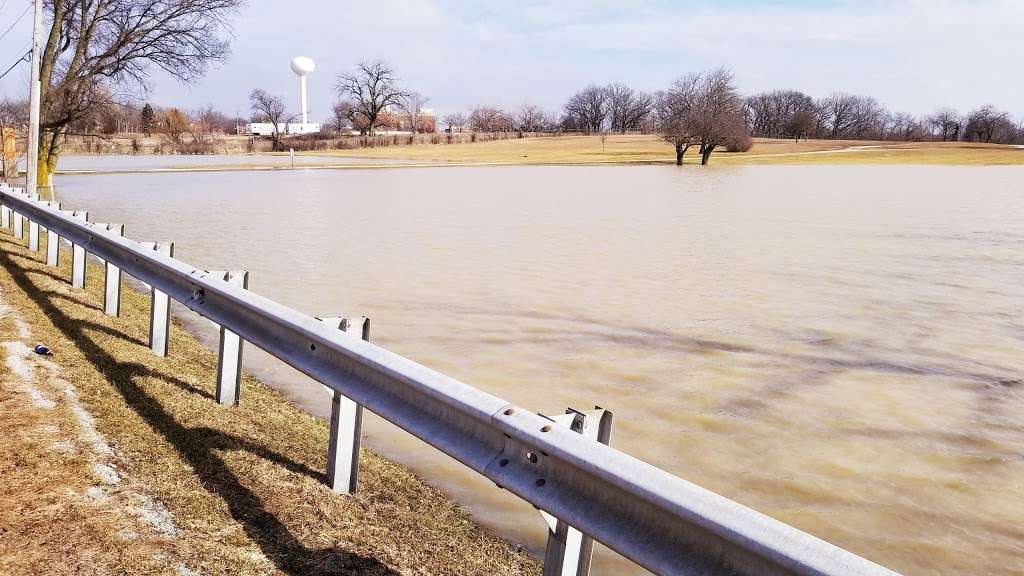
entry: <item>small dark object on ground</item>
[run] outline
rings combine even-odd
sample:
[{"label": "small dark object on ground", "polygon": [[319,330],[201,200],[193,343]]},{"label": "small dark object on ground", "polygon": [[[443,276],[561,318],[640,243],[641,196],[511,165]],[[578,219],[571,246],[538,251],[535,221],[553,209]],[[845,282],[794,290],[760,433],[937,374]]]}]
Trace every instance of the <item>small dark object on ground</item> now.
[{"label": "small dark object on ground", "polygon": [[49,348],[42,344],[37,344],[34,348],[34,352],[39,355],[53,356],[53,355]]}]

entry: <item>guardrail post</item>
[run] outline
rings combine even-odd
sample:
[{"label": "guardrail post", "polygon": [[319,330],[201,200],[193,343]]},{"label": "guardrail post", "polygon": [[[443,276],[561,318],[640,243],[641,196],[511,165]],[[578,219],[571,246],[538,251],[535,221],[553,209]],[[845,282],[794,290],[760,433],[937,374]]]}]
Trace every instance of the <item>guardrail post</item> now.
[{"label": "guardrail post", "polygon": [[[167,356],[169,341],[170,307],[169,295],[150,286],[151,296],[151,317],[149,339],[150,348],[157,356]],[[167,257],[173,257],[173,242],[149,242],[141,244],[146,248],[154,250]]]},{"label": "guardrail post", "polygon": [[[326,475],[326,482],[335,493],[353,494],[356,490],[357,484],[361,429],[362,406],[337,391],[333,391]],[[365,317],[347,318],[333,317],[317,318],[327,324],[336,327],[353,337],[369,341],[369,319]]]},{"label": "guardrail post", "polygon": [[[72,287],[81,289],[85,287],[86,275],[86,253],[84,247],[73,243],[72,248]],[[71,215],[75,218],[88,222],[88,211],[74,211]]]},{"label": "guardrail post", "polygon": [[[28,218],[28,247],[30,251],[37,252],[39,249],[39,223]],[[39,198],[38,194],[31,195],[29,199],[38,202]]]},{"label": "guardrail post", "polygon": [[[243,341],[240,336],[221,325],[220,330],[220,338],[217,381],[216,386],[216,396],[218,403],[234,405],[239,404],[240,394],[240,381],[243,345]],[[244,271],[218,271],[210,272],[211,276],[220,278],[243,289],[248,289],[249,272]]]},{"label": "guardrail post", "polygon": [[18,213],[12,210],[13,228],[13,235],[16,239],[21,240],[24,236],[23,221],[23,217]]},{"label": "guardrail post", "polygon": [[[541,513],[549,527],[549,532],[544,561],[543,576],[589,576],[593,550],[593,540],[578,530],[542,511]],[[557,424],[568,428],[605,445],[609,445],[613,415],[610,411],[595,406],[595,409],[582,412],[569,408],[566,414],[549,418]]]},{"label": "guardrail post", "polygon": [[[111,316],[119,316],[120,309],[121,273],[121,269],[117,266],[108,261],[100,259],[104,264],[105,269],[104,284],[104,313]],[[96,223],[95,227],[115,234],[119,236],[123,237],[125,228],[123,224],[118,224]]]},{"label": "guardrail post", "polygon": [[[54,230],[47,228],[47,252],[46,261],[47,265],[55,267],[58,266],[59,256],[59,236]],[[60,210],[61,206],[59,202],[49,201],[45,203],[48,207]]]}]

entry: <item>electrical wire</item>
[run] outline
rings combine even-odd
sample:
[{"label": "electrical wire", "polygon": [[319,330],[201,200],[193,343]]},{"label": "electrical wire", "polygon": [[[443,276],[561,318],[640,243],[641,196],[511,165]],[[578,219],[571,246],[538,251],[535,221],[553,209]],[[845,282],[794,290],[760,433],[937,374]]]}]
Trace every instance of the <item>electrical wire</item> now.
[{"label": "electrical wire", "polygon": [[11,24],[9,28],[4,31],[0,36],[1,41],[24,17],[32,7],[34,5],[29,4],[17,19]]},{"label": "electrical wire", "polygon": [[4,72],[0,75],[0,79],[4,78],[5,76],[17,67],[20,63],[25,62],[30,60],[31,55],[31,51],[27,51],[25,54],[16,61]]}]

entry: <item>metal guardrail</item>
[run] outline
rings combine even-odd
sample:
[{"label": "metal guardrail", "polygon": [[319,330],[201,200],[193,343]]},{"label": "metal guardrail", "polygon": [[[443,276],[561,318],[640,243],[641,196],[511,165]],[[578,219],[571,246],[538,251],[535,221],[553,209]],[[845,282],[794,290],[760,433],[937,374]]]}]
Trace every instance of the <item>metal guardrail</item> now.
[{"label": "metal guardrail", "polygon": [[[221,325],[226,331],[252,343],[318,381],[354,403],[371,410],[559,520],[657,574],[830,575],[895,575],[892,571],[596,441],[593,434],[584,434],[341,331],[329,324],[246,290],[239,282],[227,281],[225,272],[206,272],[172,258],[169,251],[127,239],[107,225],[97,226],[45,202],[31,199],[15,188],[0,187],[0,204],[56,235],[153,287],[155,313],[161,293]],[[545,571],[546,575],[576,573],[571,571]]]}]

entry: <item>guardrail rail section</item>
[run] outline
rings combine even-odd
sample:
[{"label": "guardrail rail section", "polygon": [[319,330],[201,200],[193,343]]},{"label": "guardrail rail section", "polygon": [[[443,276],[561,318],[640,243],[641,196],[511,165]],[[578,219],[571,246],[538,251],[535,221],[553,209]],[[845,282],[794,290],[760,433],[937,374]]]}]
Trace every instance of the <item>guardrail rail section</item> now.
[{"label": "guardrail rail section", "polygon": [[119,309],[122,270],[149,286],[151,293],[150,347],[156,355],[167,355],[170,298],[221,326],[216,399],[223,404],[238,404],[243,341],[250,342],[333,390],[330,444],[325,482],[337,493],[356,491],[362,408],[367,408],[535,506],[550,526],[544,563],[544,576],[587,576],[591,562],[593,539],[655,573],[669,575],[739,574],[744,575],[891,576],[897,573],[607,446],[613,417],[607,410],[575,411],[551,418],[536,414],[370,343],[367,318],[313,318],[249,291],[246,271],[203,271],[173,258],[173,243],[141,243],[125,238],[123,226],[88,222],[88,212],[62,210],[59,204],[27,197],[23,190],[0,184],[1,225],[24,243],[22,218],[29,220],[30,248],[38,251],[38,228],[47,230],[46,264],[57,266],[59,237],[72,245],[72,286],[85,286],[86,252],[101,260],[106,269],[103,312],[117,316]]}]

